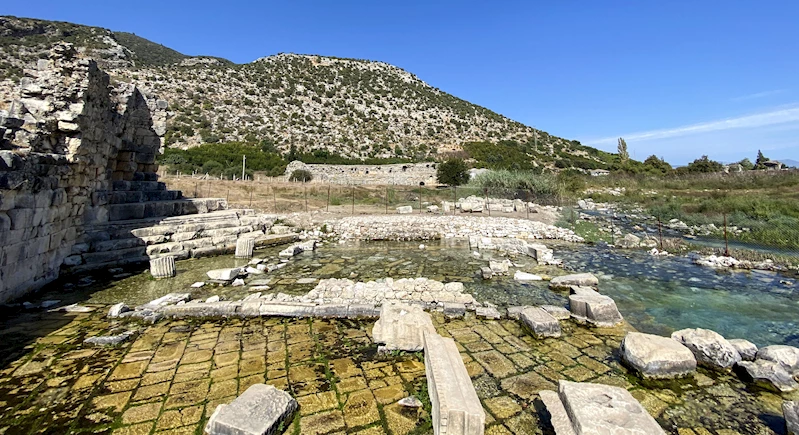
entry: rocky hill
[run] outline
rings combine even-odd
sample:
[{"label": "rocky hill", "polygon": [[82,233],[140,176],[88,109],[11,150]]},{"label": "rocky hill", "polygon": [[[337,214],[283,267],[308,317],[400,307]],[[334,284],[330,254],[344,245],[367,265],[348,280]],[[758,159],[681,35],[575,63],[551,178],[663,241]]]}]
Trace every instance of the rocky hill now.
[{"label": "rocky hill", "polygon": [[411,73],[383,62],[309,55],[281,54],[262,58],[246,64],[235,64],[223,59],[208,57],[191,57],[132,34],[68,23],[0,16],[0,91],[3,95],[0,110],[14,97],[16,85],[24,70],[46,55],[54,41],[72,42],[83,55],[92,57],[118,81],[129,82],[170,102],[170,115],[166,140],[167,146],[185,148],[205,143],[234,142],[259,143],[286,152],[293,144],[298,151],[336,154],[351,159],[401,157],[420,160],[463,150],[466,143],[512,141],[528,161],[524,166],[607,167],[613,156],[571,141],[555,137],[458,98],[429,85]]}]

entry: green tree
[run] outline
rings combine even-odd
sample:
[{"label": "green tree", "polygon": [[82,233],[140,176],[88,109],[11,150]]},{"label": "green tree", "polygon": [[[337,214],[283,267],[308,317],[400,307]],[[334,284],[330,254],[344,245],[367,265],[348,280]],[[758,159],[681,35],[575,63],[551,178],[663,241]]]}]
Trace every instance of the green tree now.
[{"label": "green tree", "polygon": [[723,165],[716,161],[710,160],[707,155],[704,155],[700,158],[695,160],[687,165],[687,172],[702,173],[719,172],[723,170]]},{"label": "green tree", "polygon": [[667,162],[661,158],[659,158],[655,155],[651,155],[643,162],[645,169],[649,172],[657,173],[661,174],[665,174],[669,173],[672,169],[671,165]]},{"label": "green tree", "polygon": [[758,149],[758,153],[754,167],[754,169],[765,169],[765,165],[764,163],[769,161],[770,159],[764,156],[762,152]]},{"label": "green tree", "polygon": [[625,164],[629,159],[629,155],[626,142],[623,138],[619,138],[618,141],[617,151],[619,156],[620,163]]},{"label": "green tree", "polygon": [[298,169],[293,171],[290,175],[289,180],[290,181],[308,182],[312,180],[312,175],[310,171],[303,169]]},{"label": "green tree", "polygon": [[292,143],[290,147],[289,153],[286,156],[285,160],[290,163],[299,159],[299,155],[297,151],[296,145]]},{"label": "green tree", "polygon": [[754,169],[754,164],[747,158],[745,158],[738,162],[738,163],[742,168],[744,170],[750,170]]},{"label": "green tree", "polygon": [[464,184],[469,181],[469,177],[468,168],[462,159],[450,159],[439,164],[437,170],[437,182],[451,186],[458,186]]}]

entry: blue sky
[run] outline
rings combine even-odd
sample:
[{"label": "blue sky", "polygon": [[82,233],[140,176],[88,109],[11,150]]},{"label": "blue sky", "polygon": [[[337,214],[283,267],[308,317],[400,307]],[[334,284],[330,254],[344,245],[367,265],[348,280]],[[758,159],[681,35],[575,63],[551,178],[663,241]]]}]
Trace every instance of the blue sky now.
[{"label": "blue sky", "polygon": [[458,1],[260,1],[141,1],[129,2],[40,0],[29,2],[5,2],[0,13],[81,23],[132,32],[187,54],[220,56],[241,63],[279,52],[306,53],[381,60],[404,68],[434,86],[531,126],[613,152],[617,136],[625,137],[632,155],[639,160],[655,153],[674,164],[684,164],[704,154],[721,161],[735,161],[747,156],[753,160],[759,148],[770,158],[799,159],[799,2],[793,1],[543,1],[508,2]]}]

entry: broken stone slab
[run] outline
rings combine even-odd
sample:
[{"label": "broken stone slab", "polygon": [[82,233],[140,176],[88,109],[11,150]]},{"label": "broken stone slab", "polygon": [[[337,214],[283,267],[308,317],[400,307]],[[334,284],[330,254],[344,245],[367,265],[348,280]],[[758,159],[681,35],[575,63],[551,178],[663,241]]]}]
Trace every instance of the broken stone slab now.
[{"label": "broken stone slab", "polygon": [[236,240],[236,247],[234,257],[237,258],[252,258],[255,245],[255,239],[251,238],[241,238]]},{"label": "broken stone slab", "polygon": [[119,303],[112,306],[109,310],[107,317],[112,318],[118,318],[121,314],[132,310],[124,303]]},{"label": "broken stone slab", "polygon": [[412,206],[400,206],[396,208],[397,213],[400,214],[409,214],[413,213],[413,209]]},{"label": "broken stone slab", "polygon": [[503,261],[498,261],[491,260],[489,263],[489,267],[494,274],[507,274],[509,265],[507,260]]},{"label": "broken stone slab", "polygon": [[699,365],[714,369],[731,369],[734,364],[741,361],[741,356],[732,344],[731,344],[721,335],[711,330],[699,328],[694,329],[684,329],[673,332],[671,338],[682,344],[692,351]]},{"label": "broken stone slab", "polygon": [[563,307],[559,306],[551,305],[541,305],[540,307],[548,313],[553,317],[558,320],[566,320],[571,318],[571,312],[567,309]]},{"label": "broken stone slab", "polygon": [[554,259],[554,255],[553,250],[549,248],[542,244],[527,244],[528,255],[532,257],[539,263],[548,263]]},{"label": "broken stone slab", "polygon": [[294,245],[290,246],[279,252],[278,256],[282,258],[289,258],[298,255],[303,252],[303,250],[298,243]]},{"label": "broken stone slab", "polygon": [[424,348],[424,331],[435,333],[435,328],[429,315],[418,306],[403,304],[382,304],[380,315],[373,328],[372,333],[374,342],[381,344],[384,350],[394,350],[417,351]]},{"label": "broken stone slab", "polygon": [[728,341],[739,353],[743,361],[754,361],[758,350],[757,346],[749,341],[744,339],[729,339]]},{"label": "broken stone slab", "polygon": [[560,325],[557,319],[556,319],[543,309],[539,307],[527,306],[520,312],[520,319],[526,326],[530,328],[536,337],[560,337],[561,333]]},{"label": "broken stone slab", "polygon": [[475,309],[475,313],[478,318],[495,320],[501,318],[501,314],[497,308],[493,307],[478,307]]},{"label": "broken stone slab", "polygon": [[142,308],[140,307],[135,310],[124,312],[119,315],[119,318],[139,320],[146,323],[155,324],[165,316],[161,313],[148,308]]},{"label": "broken stone slab", "polygon": [[779,363],[762,359],[757,359],[753,362],[745,361],[741,361],[735,365],[734,370],[744,382],[755,384],[757,386],[768,390],[780,392],[789,392],[797,389],[799,386],[788,371],[783,368]]},{"label": "broken stone slab", "polygon": [[523,306],[511,306],[507,308],[507,313],[509,318],[515,320],[519,320],[520,318],[521,312],[527,307]]},{"label": "broken stone slab", "polygon": [[581,273],[577,274],[572,274],[553,278],[550,282],[549,287],[553,289],[568,289],[572,286],[579,286],[594,287],[598,286],[599,282],[597,277],[590,273]]},{"label": "broken stone slab", "polygon": [[489,267],[481,267],[480,272],[483,279],[486,280],[493,278],[494,274],[495,274],[493,270]]},{"label": "broken stone slab", "polygon": [[218,301],[209,303],[193,302],[163,307],[160,311],[163,315],[176,318],[207,317],[228,317],[236,315],[241,303],[225,301]]},{"label": "broken stone slab", "polygon": [[758,350],[756,357],[757,361],[761,359],[777,363],[785,369],[789,373],[794,376],[799,376],[799,348],[785,345],[770,345],[762,348]]},{"label": "broken stone slab", "polygon": [[349,304],[347,312],[347,318],[370,318],[379,317],[380,313],[380,309],[373,304]]},{"label": "broken stone slab", "polygon": [[214,281],[221,282],[230,282],[237,278],[241,273],[241,268],[227,268],[225,269],[219,269],[211,270],[206,273],[209,278]]},{"label": "broken stone slab", "polygon": [[653,378],[658,379],[673,378],[690,375],[695,372],[697,364],[696,358],[689,348],[670,338],[635,332],[628,332],[621,344],[621,351],[622,361],[646,378]]},{"label": "broken stone slab", "polygon": [[174,256],[166,256],[164,257],[156,258],[150,260],[150,271],[152,276],[157,279],[164,278],[174,277],[176,275],[175,258]]},{"label": "broken stone slab", "polygon": [[206,433],[212,435],[269,435],[277,433],[280,427],[289,423],[293,414],[298,408],[298,402],[287,393],[270,385],[256,384],[251,386],[242,394],[227,405],[218,405],[209,420],[205,428]]},{"label": "broken stone slab", "polygon": [[78,313],[84,313],[93,312],[94,308],[89,307],[76,304],[69,304],[71,305],[61,306],[47,311],[52,312],[57,312]]},{"label": "broken stone slab", "polygon": [[578,321],[590,323],[596,326],[605,327],[609,327],[614,326],[622,322],[623,318],[619,311],[613,299],[607,296],[599,294],[591,295],[583,295],[575,294],[569,296],[570,308],[573,317]]},{"label": "broken stone slab", "polygon": [[592,287],[580,286],[571,286],[569,289],[571,295],[598,295],[601,294]]},{"label": "broken stone slab", "polygon": [[542,277],[537,275],[525,272],[519,271],[517,270],[514,274],[514,280],[524,282],[537,281],[541,281]]},{"label": "broken stone slab", "polygon": [[205,284],[205,282],[196,282],[191,285],[191,288],[200,288],[204,286]]},{"label": "broken stone slab", "polygon": [[401,406],[409,408],[423,408],[423,403],[419,399],[414,396],[410,396],[399,400],[397,403]]},{"label": "broken stone slab", "polygon": [[121,334],[106,336],[98,336],[86,338],[83,343],[99,346],[114,346],[122,343],[128,339],[136,333],[133,331],[127,331]]},{"label": "broken stone slab", "polygon": [[349,308],[348,304],[321,304],[314,307],[314,317],[327,318],[345,318],[348,316]]},{"label": "broken stone slab", "polygon": [[581,435],[598,435],[602,434],[625,435],[665,435],[666,433],[640,403],[625,388],[592,383],[580,383],[561,380],[559,384],[558,395],[562,402],[575,432]]},{"label": "broken stone slab", "polygon": [[455,318],[459,318],[465,316],[466,310],[465,304],[461,303],[449,302],[442,302],[443,310],[443,314],[448,317]]},{"label": "broken stone slab", "polygon": [[799,402],[795,401],[787,401],[782,404],[783,415],[786,421],[786,431],[787,435],[799,435]]},{"label": "broken stone slab", "polygon": [[432,421],[435,435],[484,435],[486,416],[454,340],[450,338],[443,338],[434,331],[425,330],[423,334],[426,376],[432,408]]},{"label": "broken stone slab", "polygon": [[171,305],[177,304],[181,302],[186,302],[191,300],[191,295],[188,293],[170,293],[166,295],[151,301],[148,303],[136,308],[139,309],[148,309],[154,311],[166,306]]},{"label": "broken stone slab", "polygon": [[541,390],[539,395],[546,409],[550,415],[550,422],[554,430],[556,435],[576,435],[568,414],[557,392],[549,390]]}]

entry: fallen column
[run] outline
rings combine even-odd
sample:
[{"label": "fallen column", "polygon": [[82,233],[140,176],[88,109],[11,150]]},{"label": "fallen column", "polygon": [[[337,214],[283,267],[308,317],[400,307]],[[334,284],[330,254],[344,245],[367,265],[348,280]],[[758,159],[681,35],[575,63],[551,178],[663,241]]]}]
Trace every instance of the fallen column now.
[{"label": "fallen column", "polygon": [[151,275],[155,278],[167,278],[176,276],[175,257],[173,256],[166,256],[150,260],[150,269]]},{"label": "fallen column", "polygon": [[432,416],[434,435],[484,435],[486,416],[459,352],[453,339],[440,337],[436,332],[424,331],[424,343],[425,365],[429,394],[432,406]]},{"label": "fallen column", "polygon": [[236,243],[235,258],[252,258],[255,244],[255,239],[251,238],[243,238],[237,240]]}]

